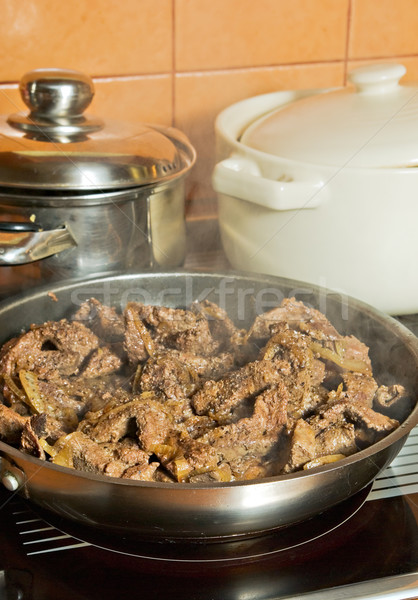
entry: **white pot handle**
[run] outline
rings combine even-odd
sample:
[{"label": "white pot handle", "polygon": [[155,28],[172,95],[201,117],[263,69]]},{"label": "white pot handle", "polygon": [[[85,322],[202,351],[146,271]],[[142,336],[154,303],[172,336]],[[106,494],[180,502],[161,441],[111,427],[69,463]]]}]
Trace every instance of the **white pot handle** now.
[{"label": "white pot handle", "polygon": [[249,158],[238,155],[232,155],[227,159],[220,162],[215,166],[212,178],[212,184],[216,192],[263,206],[270,209],[280,211],[317,208],[324,200],[324,194],[319,192],[324,186],[324,181],[278,181],[263,177],[257,164]]}]

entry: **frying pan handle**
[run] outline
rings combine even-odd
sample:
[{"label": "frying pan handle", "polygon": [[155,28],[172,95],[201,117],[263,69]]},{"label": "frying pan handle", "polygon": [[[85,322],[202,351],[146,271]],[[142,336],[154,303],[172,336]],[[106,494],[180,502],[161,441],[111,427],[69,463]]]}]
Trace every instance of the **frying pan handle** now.
[{"label": "frying pan handle", "polygon": [[44,230],[39,226],[29,222],[0,222],[0,266],[9,266],[25,264],[35,262],[61,252],[77,245],[72,235],[65,225],[59,228],[51,230]]},{"label": "frying pan handle", "polygon": [[324,188],[324,181],[282,181],[270,179],[263,177],[257,164],[249,158],[239,155],[232,155],[216,165],[213,174],[212,183],[216,192],[250,202],[272,210],[279,211],[307,209],[317,208],[324,200],[324,193],[319,194]]}]

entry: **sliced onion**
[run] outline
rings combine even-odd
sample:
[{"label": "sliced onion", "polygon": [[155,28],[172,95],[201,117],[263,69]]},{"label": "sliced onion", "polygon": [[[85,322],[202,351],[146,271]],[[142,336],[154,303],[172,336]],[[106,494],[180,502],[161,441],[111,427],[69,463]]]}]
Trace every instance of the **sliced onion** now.
[{"label": "sliced onion", "polygon": [[37,375],[33,372],[25,370],[21,370],[19,373],[19,378],[27,397],[27,404],[38,414],[42,413],[47,412],[47,407],[39,389]]},{"label": "sliced onion", "polygon": [[314,459],[304,464],[303,469],[306,470],[326,465],[341,460],[347,457],[343,454],[334,454],[332,455],[327,455],[320,457]]},{"label": "sliced onion", "polygon": [[319,355],[322,358],[328,360],[341,367],[349,371],[364,373],[370,373],[370,366],[364,361],[357,359],[350,359],[344,358],[344,352],[339,353],[334,351],[329,348],[323,346],[317,342],[313,341],[308,345],[314,353]]}]

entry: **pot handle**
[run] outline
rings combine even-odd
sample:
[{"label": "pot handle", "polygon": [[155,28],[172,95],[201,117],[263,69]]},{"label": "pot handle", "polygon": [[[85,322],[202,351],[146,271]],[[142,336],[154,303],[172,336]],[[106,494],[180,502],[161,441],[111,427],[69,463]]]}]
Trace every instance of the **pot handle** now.
[{"label": "pot handle", "polygon": [[70,232],[65,225],[59,228],[51,230],[44,230],[40,227],[32,223],[24,222],[0,222],[0,266],[9,266],[25,264],[35,262],[61,252],[77,245],[77,244]]},{"label": "pot handle", "polygon": [[277,211],[312,209],[317,207],[324,202],[324,193],[318,194],[325,186],[324,181],[283,181],[270,179],[263,177],[259,167],[252,159],[238,155],[232,155],[227,159],[220,162],[215,166],[212,178],[212,184],[216,192],[227,195],[259,205]]}]

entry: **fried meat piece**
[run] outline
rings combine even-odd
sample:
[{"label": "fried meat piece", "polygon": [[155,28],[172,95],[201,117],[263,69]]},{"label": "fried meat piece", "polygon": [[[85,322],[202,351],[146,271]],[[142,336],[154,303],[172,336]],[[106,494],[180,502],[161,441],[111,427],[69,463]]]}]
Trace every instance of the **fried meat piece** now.
[{"label": "fried meat piece", "polygon": [[195,313],[207,319],[211,335],[219,344],[218,352],[224,350],[232,352],[237,352],[241,346],[246,343],[247,333],[246,329],[238,329],[229,317],[224,309],[209,300],[205,300],[200,302],[194,302],[191,306],[191,310]]},{"label": "fried meat piece", "polygon": [[255,457],[265,456],[277,442],[279,435],[287,421],[287,413],[288,391],[282,380],[259,394],[255,400],[253,414],[249,417],[243,418],[234,423],[214,428],[198,439],[216,449],[220,461],[226,461],[230,463],[249,454]]},{"label": "fried meat piece", "polygon": [[27,332],[5,344],[0,353],[0,373],[5,373],[11,376],[16,376],[22,370],[32,371],[42,378],[47,378],[73,375],[78,373],[86,357],[99,346],[99,341],[96,335],[80,322],[70,322],[64,319],[57,322],[49,322],[42,325],[35,325]]},{"label": "fried meat piece", "polygon": [[94,441],[79,430],[66,436],[58,441],[56,448],[57,452],[52,459],[54,463],[86,472],[116,477],[139,479],[139,472],[143,473],[141,479],[153,480],[157,465],[149,463],[149,455],[138,448],[134,449],[135,441],[118,444],[100,444]]},{"label": "fried meat piece", "polygon": [[266,360],[252,362],[237,370],[229,373],[222,378],[216,381],[211,380],[204,383],[203,387],[192,396],[191,401],[196,413],[200,415],[207,414],[223,425],[231,420],[231,412],[242,402],[255,396],[272,384],[276,383],[283,377],[272,361]]},{"label": "fried meat piece", "polygon": [[324,406],[318,411],[320,418],[326,421],[333,422],[343,418],[377,433],[389,432],[395,429],[399,426],[399,422],[375,411],[362,402],[353,401],[343,395],[341,399]]},{"label": "fried meat piece", "polygon": [[152,337],[141,317],[142,311],[137,308],[142,306],[135,303],[129,303],[126,307],[124,311],[125,334],[124,335],[124,348],[127,354],[129,363],[135,365],[146,360],[148,357],[153,355],[155,351],[155,344]]},{"label": "fried meat piece", "polygon": [[122,316],[112,307],[104,305],[95,298],[91,298],[82,303],[78,311],[74,315],[73,320],[82,322],[86,326],[90,328],[98,337],[106,342],[111,343],[122,341],[124,333],[124,321]]},{"label": "fried meat piece", "polygon": [[361,373],[347,372],[342,375],[342,377],[345,387],[345,397],[350,399],[351,402],[358,402],[372,408],[374,399],[378,386],[373,377]]},{"label": "fried meat piece", "polygon": [[140,403],[137,406],[136,412],[137,436],[141,447],[145,450],[151,452],[155,452],[160,458],[161,452],[158,451],[158,446],[169,445],[169,439],[176,439],[176,430],[173,415],[159,402],[150,399]]},{"label": "fried meat piece", "polygon": [[280,306],[273,309],[256,317],[255,321],[250,329],[250,337],[259,340],[266,340],[270,335],[272,326],[287,324],[289,327],[303,331],[318,339],[337,339],[341,337],[336,329],[320,311],[310,307],[294,298],[285,298],[282,302]]},{"label": "fried meat piece", "polygon": [[112,351],[112,349],[108,346],[101,346],[92,352],[83,368],[81,375],[86,378],[94,378],[103,376],[120,370],[123,364],[121,357]]},{"label": "fried meat piece", "polygon": [[104,411],[93,426],[88,428],[88,434],[91,439],[97,442],[117,442],[127,435],[134,432],[131,427],[134,424],[137,412],[142,401],[134,399],[111,408],[107,411]]},{"label": "fried meat piece", "polygon": [[349,456],[358,450],[355,439],[355,432],[354,425],[341,420],[333,423],[320,422],[317,420],[312,420],[306,421],[299,418],[294,428],[289,447],[289,454],[287,462],[283,468],[283,473],[289,473],[301,469],[304,465],[317,458],[328,456]]},{"label": "fried meat piece", "polygon": [[203,356],[209,356],[215,353],[219,347],[219,343],[214,340],[210,332],[208,320],[188,310],[146,305],[132,302],[128,304],[124,311],[125,323],[125,346],[129,359],[132,364],[145,361],[148,357],[166,348],[170,348]]},{"label": "fried meat piece", "polygon": [[3,404],[0,404],[0,439],[10,444],[19,444],[20,442],[22,432],[29,418],[29,417],[22,416]]},{"label": "fried meat piece", "polygon": [[168,398],[174,400],[188,397],[200,387],[198,374],[193,369],[188,362],[179,360],[176,356],[169,352],[166,352],[149,359],[143,367],[139,382],[140,392],[151,391],[164,394]]},{"label": "fried meat piece", "polygon": [[217,379],[234,367],[234,357],[229,353],[225,353],[212,357],[197,356],[189,352],[183,352],[176,350],[168,350],[148,359],[141,369],[140,376],[136,378],[134,391],[153,391],[164,394],[168,398],[174,400],[189,397],[200,388],[206,379]]},{"label": "fried meat piece", "polygon": [[314,354],[309,345],[309,338],[305,334],[294,330],[283,324],[277,328],[265,346],[260,353],[261,358],[272,360],[285,378],[289,393],[288,414],[290,419],[295,420],[311,412],[324,401],[323,392],[320,386],[325,376],[325,366],[323,362],[315,358]]},{"label": "fried meat piece", "polygon": [[41,460],[45,460],[45,452],[40,442],[40,438],[34,427],[33,417],[27,421],[21,435],[20,444],[20,449],[26,453],[35,456]]}]

